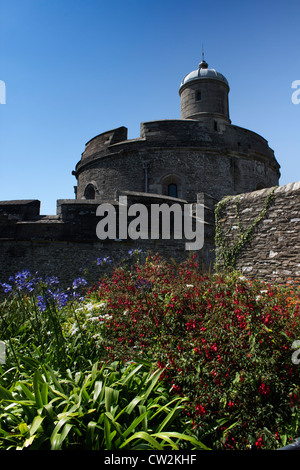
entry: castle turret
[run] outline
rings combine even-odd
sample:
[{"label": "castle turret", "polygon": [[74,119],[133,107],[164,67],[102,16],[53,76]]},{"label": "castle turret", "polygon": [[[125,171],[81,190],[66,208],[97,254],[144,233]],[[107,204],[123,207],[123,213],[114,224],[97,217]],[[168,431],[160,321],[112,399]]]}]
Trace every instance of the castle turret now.
[{"label": "castle turret", "polygon": [[197,70],[193,71],[185,76],[180,86],[179,92],[181,100],[181,119],[192,119],[202,121],[207,127],[212,127],[217,131],[221,124],[225,123],[230,124],[228,99],[229,87],[227,80],[222,74],[213,69],[209,69],[206,62],[203,59]]}]

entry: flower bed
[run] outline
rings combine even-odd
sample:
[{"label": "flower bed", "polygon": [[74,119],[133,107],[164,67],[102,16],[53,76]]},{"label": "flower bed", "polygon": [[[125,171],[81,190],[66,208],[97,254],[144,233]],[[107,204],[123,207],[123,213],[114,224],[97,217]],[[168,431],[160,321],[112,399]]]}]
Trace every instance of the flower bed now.
[{"label": "flower bed", "polygon": [[183,397],[185,422],[190,424],[188,433],[212,449],[277,449],[299,436],[300,368],[296,341],[300,341],[300,320],[299,291],[297,287],[272,285],[259,281],[251,281],[237,273],[208,275],[202,275],[198,265],[193,258],[179,265],[169,264],[158,257],[148,255],[146,262],[114,267],[107,258],[98,260],[98,266],[108,268],[112,271],[100,276],[97,285],[88,286],[83,278],[76,279],[68,292],[60,291],[57,278],[40,279],[33,277],[27,272],[20,273],[2,286],[8,296],[2,304],[1,328],[2,340],[6,340],[8,349],[8,370],[2,370],[1,385],[6,390],[15,386],[16,376],[21,377],[25,368],[28,375],[38,363],[54,367],[63,377],[70,371],[86,370],[95,363],[109,364],[113,361],[130,362],[146,361],[153,365],[153,370],[160,369],[160,379],[171,395]]}]

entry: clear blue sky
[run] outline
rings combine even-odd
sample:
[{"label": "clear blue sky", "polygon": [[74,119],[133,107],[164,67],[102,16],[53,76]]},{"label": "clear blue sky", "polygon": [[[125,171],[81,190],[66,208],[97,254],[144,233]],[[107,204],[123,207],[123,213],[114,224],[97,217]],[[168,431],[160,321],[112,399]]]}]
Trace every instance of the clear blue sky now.
[{"label": "clear blue sky", "polygon": [[179,84],[184,76],[199,66],[203,42],[206,62],[226,76],[230,85],[230,116],[233,124],[253,130],[267,139],[281,166],[281,184],[300,181],[300,141],[299,136],[300,106],[292,103],[292,82],[300,79],[300,2],[291,0],[283,1],[241,1],[163,0],[157,1],[128,0],[0,0],[0,79],[6,83],[6,104],[0,104],[0,163],[0,200],[21,199],[40,199],[42,214],[56,214],[56,199],[74,197],[75,178],[71,173],[81,156],[86,142],[99,133],[124,125],[128,128],[129,138],[139,137],[141,121],[180,118]]}]

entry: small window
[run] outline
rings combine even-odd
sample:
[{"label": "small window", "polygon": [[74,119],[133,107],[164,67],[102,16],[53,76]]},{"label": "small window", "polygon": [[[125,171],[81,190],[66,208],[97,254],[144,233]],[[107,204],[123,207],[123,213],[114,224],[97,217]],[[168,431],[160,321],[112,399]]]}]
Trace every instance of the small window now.
[{"label": "small window", "polygon": [[201,91],[197,91],[199,92],[196,92],[196,101],[201,101],[202,98]]},{"label": "small window", "polygon": [[218,131],[218,125],[217,121],[214,121],[214,130],[217,131]]},{"label": "small window", "polygon": [[90,184],[85,188],[84,195],[85,199],[95,199],[95,194],[96,194],[94,186],[91,184]]},{"label": "small window", "polygon": [[172,183],[168,185],[168,196],[173,197],[177,197],[177,185],[173,183]]}]

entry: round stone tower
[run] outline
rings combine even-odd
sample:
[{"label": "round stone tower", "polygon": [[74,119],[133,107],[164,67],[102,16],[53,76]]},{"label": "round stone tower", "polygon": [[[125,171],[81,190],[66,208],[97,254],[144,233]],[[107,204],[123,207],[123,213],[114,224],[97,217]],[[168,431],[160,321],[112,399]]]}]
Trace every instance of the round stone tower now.
[{"label": "round stone tower", "polygon": [[222,74],[213,69],[209,69],[206,62],[203,59],[197,70],[191,72],[185,76],[180,86],[179,92],[181,101],[181,119],[189,119],[198,120],[213,130],[217,130],[223,124],[230,124],[228,99],[229,87],[227,80]]},{"label": "round stone tower", "polygon": [[140,123],[140,137],[133,139],[127,139],[127,129],[123,127],[104,132],[88,141],[73,174],[77,178],[76,195],[77,199],[96,199],[100,201],[114,201],[120,191],[151,196],[156,195],[179,198],[189,202],[197,202],[199,193],[207,193],[217,200],[227,195],[238,194],[277,185],[280,174],[279,165],[272,150],[265,139],[256,133],[232,124],[230,119],[228,102],[229,88],[227,80],[221,73],[209,68],[203,59],[197,70],[191,72],[185,76],[180,85],[179,92],[181,103],[181,119],[165,119]]}]

